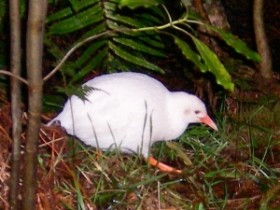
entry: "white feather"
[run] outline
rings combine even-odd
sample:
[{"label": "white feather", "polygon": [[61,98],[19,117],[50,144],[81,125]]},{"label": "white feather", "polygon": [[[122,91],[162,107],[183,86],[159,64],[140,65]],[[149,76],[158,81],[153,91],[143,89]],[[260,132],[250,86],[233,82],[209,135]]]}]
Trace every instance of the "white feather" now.
[{"label": "white feather", "polygon": [[[122,151],[140,153],[147,157],[151,144],[157,141],[162,141],[176,139],[183,133],[190,123],[195,123],[200,122],[199,117],[207,114],[206,109],[202,101],[195,96],[184,92],[171,92],[167,89],[158,81],[146,75],[138,73],[116,73],[97,77],[83,84],[95,88],[87,94],[85,102],[76,96],[71,96],[66,103],[62,111],[58,116],[47,124],[50,125],[56,121],[60,121],[61,126],[65,129],[68,134],[75,136],[88,145],[104,150],[118,148]],[[194,112],[198,110],[199,114]]]}]

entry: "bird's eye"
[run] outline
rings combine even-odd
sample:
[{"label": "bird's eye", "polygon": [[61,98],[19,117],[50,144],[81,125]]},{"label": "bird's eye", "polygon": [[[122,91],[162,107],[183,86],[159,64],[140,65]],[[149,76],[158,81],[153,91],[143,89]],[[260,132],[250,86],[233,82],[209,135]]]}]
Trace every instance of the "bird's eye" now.
[{"label": "bird's eye", "polygon": [[197,110],[196,109],[195,114],[199,114],[200,112],[201,111]]}]

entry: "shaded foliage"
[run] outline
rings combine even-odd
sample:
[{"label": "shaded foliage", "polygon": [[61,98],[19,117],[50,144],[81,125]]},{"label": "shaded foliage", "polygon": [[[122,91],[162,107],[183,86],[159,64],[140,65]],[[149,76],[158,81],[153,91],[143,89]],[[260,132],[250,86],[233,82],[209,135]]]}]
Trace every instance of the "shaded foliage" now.
[{"label": "shaded foliage", "polygon": [[[70,43],[65,43],[65,38],[74,44],[92,36],[96,36],[101,33],[108,32],[105,36],[94,40],[85,45],[68,60],[61,68],[63,75],[70,79],[69,83],[73,83],[80,80],[95,69],[112,72],[117,71],[140,70],[145,69],[162,73],[166,70],[155,61],[167,59],[168,54],[173,53],[170,47],[170,42],[166,46],[167,36],[175,41],[172,49],[177,48],[181,50],[186,59],[191,61],[203,72],[208,71],[214,74],[218,83],[228,90],[233,91],[234,86],[228,73],[224,66],[215,54],[202,42],[197,37],[196,26],[204,24],[200,19],[191,9],[181,5],[180,14],[175,14],[180,19],[172,21],[169,11],[173,10],[164,6],[159,6],[157,1],[151,2],[132,2],[132,7],[130,1],[121,1],[116,0],[108,1],[100,1],[96,0],[86,1],[78,1],[72,0],[47,17],[48,31],[46,38],[46,43],[48,47],[48,52],[58,61],[65,52],[65,47],[69,47]],[[236,38],[213,27],[208,26],[209,30],[215,31],[219,36],[223,40],[238,52],[245,55],[249,59],[257,61],[260,58],[246,46],[246,44]],[[135,9],[133,11],[125,6]]]}]

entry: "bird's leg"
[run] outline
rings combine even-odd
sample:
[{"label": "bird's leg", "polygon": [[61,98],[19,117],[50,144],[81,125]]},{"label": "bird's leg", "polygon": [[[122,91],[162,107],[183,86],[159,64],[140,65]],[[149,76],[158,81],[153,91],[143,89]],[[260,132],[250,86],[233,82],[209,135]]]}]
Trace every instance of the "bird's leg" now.
[{"label": "bird's leg", "polygon": [[150,156],[147,160],[147,161],[149,164],[158,168],[162,171],[165,172],[174,172],[179,174],[182,173],[182,170],[179,170],[165,164],[161,162],[160,162],[152,157]]}]

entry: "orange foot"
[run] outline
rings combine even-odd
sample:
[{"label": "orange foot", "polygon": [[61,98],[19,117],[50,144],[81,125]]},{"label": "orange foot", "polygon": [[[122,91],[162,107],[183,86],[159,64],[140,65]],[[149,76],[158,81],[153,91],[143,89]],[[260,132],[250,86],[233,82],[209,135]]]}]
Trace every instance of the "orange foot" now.
[{"label": "orange foot", "polygon": [[161,162],[160,162],[152,157],[149,157],[147,160],[147,161],[149,164],[158,168],[162,171],[165,172],[172,172],[180,174],[182,173],[182,170],[179,170],[165,164]]}]

